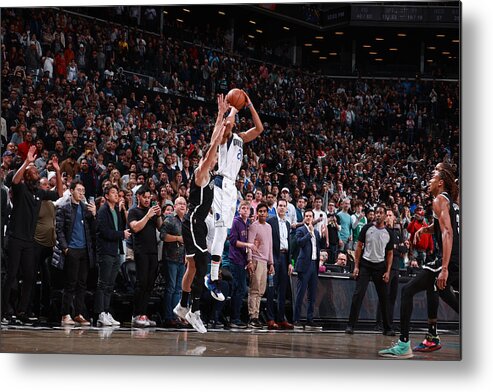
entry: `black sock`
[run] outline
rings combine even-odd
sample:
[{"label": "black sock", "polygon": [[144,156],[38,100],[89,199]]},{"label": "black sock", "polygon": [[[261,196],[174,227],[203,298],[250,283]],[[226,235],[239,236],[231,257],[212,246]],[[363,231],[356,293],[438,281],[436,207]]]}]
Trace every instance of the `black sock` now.
[{"label": "black sock", "polygon": [[192,314],[200,309],[200,298],[194,298],[192,304],[192,309],[191,307]]},{"label": "black sock", "polygon": [[407,343],[409,340],[409,335],[403,336],[405,335],[400,335],[400,341],[405,342],[403,343]]},{"label": "black sock", "polygon": [[188,307],[188,303],[190,295],[190,292],[182,291],[181,299],[180,304],[183,307]]},{"label": "black sock", "polygon": [[428,328],[428,333],[432,335],[433,336],[437,336],[437,326],[436,322],[432,322],[434,323],[429,323]]}]

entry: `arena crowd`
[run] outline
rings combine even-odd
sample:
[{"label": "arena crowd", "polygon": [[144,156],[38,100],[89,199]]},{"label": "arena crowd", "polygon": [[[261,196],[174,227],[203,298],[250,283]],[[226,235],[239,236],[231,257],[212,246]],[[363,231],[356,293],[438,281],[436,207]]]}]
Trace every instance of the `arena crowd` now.
[{"label": "arena crowd", "polygon": [[[180,25],[168,26],[174,34],[158,36],[151,12],[137,26],[128,8],[114,7],[107,12],[115,22],[101,23],[80,15],[51,9],[3,9],[1,30],[2,160],[0,178],[2,193],[2,279],[10,274],[11,284],[3,285],[2,316],[5,322],[28,322],[47,315],[43,304],[35,308],[32,290],[26,290],[26,299],[14,289],[21,279],[23,285],[34,284],[34,273],[39,270],[47,292],[44,305],[50,306],[49,278],[57,242],[60,209],[72,198],[75,189],[83,187],[83,203],[94,201],[97,212],[108,199],[107,191],[114,184],[118,192],[117,204],[123,223],[137,203],[136,193],[142,186],[150,192],[152,202],[160,206],[165,223],[168,216],[176,216],[180,198],[188,199],[191,176],[211,135],[216,113],[215,97],[234,88],[244,89],[263,120],[263,134],[244,148],[243,166],[237,179],[238,201],[249,200],[252,207],[251,220],[256,219],[255,206],[261,202],[267,202],[270,215],[275,215],[277,201],[282,197],[295,207],[297,224],[302,221],[305,208],[322,211],[326,217],[322,224],[330,228],[330,217],[335,217],[337,225],[341,225],[340,212],[353,217],[357,211],[369,222],[377,206],[383,204],[393,211],[402,233],[401,269],[414,264],[417,268],[434,249],[410,249],[410,223],[431,221],[431,199],[427,191],[429,176],[436,164],[443,161],[451,163],[459,176],[460,161],[459,84],[455,82],[395,78],[375,79],[370,77],[338,78],[309,73],[286,64],[280,47],[276,63],[253,59],[242,36],[233,42],[229,31],[219,29],[193,34],[194,40],[187,43],[179,37],[194,30]],[[61,179],[63,196],[55,201],[57,220],[43,218],[44,227],[36,226],[36,235],[26,240],[36,251],[26,251],[35,262],[12,266],[10,261],[15,217],[12,212],[21,193],[16,190],[16,173],[31,156],[32,145],[35,149],[33,164],[45,189],[57,190],[58,174]],[[321,264],[336,264],[339,251],[352,258],[357,238],[351,227],[327,235],[327,251]],[[168,257],[185,259],[183,254],[170,254],[164,235],[157,235],[160,263],[165,265]],[[237,133],[254,126],[247,110],[240,110],[237,120]],[[121,261],[132,261],[132,237],[124,236]],[[88,227],[88,248],[96,260],[96,230]],[[176,304],[180,287],[174,287],[162,296]],[[117,16],[126,11],[127,24],[119,24]],[[170,326],[179,323],[169,315],[163,318]],[[82,307],[82,322],[93,316]],[[224,310],[223,315],[211,316],[211,321],[225,321]],[[88,274],[96,266],[88,255]],[[41,215],[32,221],[40,223]],[[10,289],[15,295],[4,295]]]}]

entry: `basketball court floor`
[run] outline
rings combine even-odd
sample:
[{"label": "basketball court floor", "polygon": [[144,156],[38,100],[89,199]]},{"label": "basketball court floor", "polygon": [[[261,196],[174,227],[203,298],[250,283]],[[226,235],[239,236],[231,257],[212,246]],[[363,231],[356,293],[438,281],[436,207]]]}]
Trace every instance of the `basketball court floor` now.
[{"label": "basketball court floor", "polygon": [[[122,327],[118,328],[106,327],[102,328],[90,327],[46,327],[2,326],[0,333],[0,352],[17,353],[84,354],[170,356],[235,357],[336,359],[379,359],[377,351],[390,346],[399,336],[387,337],[375,331],[355,331],[355,335],[346,335],[343,331],[325,330],[311,332],[300,330],[292,331],[244,330],[217,330],[211,329],[205,334],[200,334],[192,330],[175,330],[159,328],[150,328],[142,329]],[[431,353],[416,353],[411,360],[457,361],[461,359],[460,335],[452,331],[439,331],[443,348]],[[417,344],[424,338],[425,329],[411,333],[412,345]]]}]

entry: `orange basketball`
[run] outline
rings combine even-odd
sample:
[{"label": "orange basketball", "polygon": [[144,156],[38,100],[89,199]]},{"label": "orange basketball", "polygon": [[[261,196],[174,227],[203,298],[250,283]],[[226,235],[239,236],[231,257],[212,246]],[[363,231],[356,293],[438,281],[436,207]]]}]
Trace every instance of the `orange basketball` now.
[{"label": "orange basketball", "polygon": [[235,107],[238,111],[239,110],[243,109],[246,103],[246,99],[245,94],[242,90],[235,88],[231,90],[230,90],[226,96],[226,100],[230,105]]}]

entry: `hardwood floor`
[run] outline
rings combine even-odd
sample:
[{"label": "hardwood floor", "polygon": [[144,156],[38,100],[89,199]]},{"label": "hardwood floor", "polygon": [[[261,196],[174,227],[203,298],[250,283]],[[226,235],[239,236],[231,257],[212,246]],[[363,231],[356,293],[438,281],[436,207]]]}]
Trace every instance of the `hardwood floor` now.
[{"label": "hardwood floor", "polygon": [[[23,353],[95,354],[118,355],[183,356],[223,357],[305,358],[322,359],[379,359],[377,351],[388,346],[399,337],[387,337],[373,331],[357,332],[353,335],[347,335],[343,332],[326,330],[317,332],[291,331],[244,330],[240,331],[211,330],[205,334],[189,331],[166,330],[158,328],[150,329],[74,327],[65,329],[60,327],[48,328],[16,327],[3,327],[0,331],[0,352]],[[461,359],[460,335],[452,333],[441,332],[442,349],[432,353],[416,353],[412,360],[421,360],[456,361]],[[412,344],[417,344],[424,336],[423,332],[411,334]]]}]

